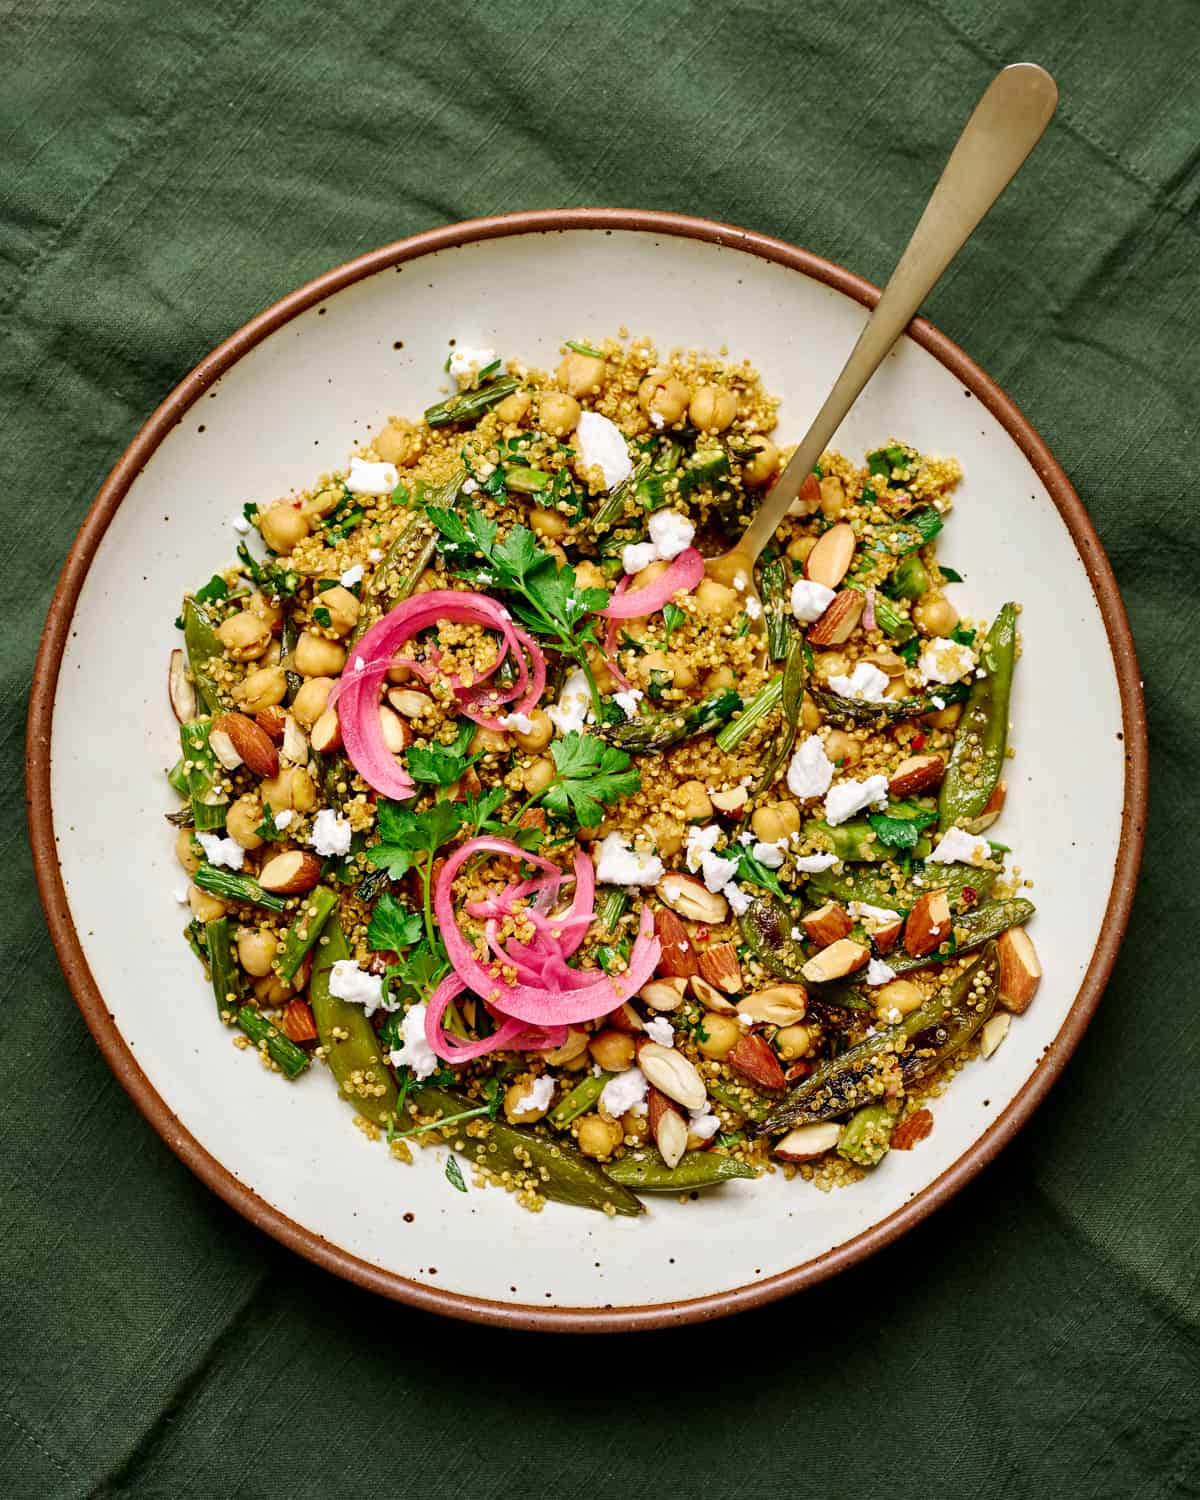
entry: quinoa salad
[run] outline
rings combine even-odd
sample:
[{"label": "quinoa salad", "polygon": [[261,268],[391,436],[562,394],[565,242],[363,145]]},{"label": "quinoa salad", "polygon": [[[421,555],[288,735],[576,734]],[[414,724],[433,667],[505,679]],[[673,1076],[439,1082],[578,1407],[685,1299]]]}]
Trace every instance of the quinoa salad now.
[{"label": "quinoa salad", "polygon": [[777,403],[744,360],[653,346],[623,333],[592,345],[568,340],[553,372],[454,343],[423,419],[393,417],[338,470],[297,495],[252,499],[235,519],[236,560],[183,599],[169,682],[181,753],[168,775],[188,941],[212,986],[215,1018],[286,1087],[327,1072],[359,1130],[405,1164],[425,1145],[448,1147],[444,1175],[462,1193],[499,1185],[533,1211],[550,1200],[623,1216],[644,1213],[644,1193],[679,1195],[773,1172],[824,1189],[857,1181],[931,1133],[938,1096],[962,1066],[992,1056],[1040,983],[1021,870],[992,828],[1004,809],[1019,605],[1006,603],[992,620],[960,617],[943,588],[963,577],[937,555],[961,468],[892,437],[860,461],[829,451],[808,478],[753,573],[704,566],[733,546],[790,455],[777,434]]}]

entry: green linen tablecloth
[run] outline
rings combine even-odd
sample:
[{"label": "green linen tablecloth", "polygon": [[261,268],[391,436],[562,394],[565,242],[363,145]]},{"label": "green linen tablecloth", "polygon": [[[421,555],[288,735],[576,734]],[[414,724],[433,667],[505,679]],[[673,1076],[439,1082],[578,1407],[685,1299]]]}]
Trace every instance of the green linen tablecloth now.
[{"label": "green linen tablecloth", "polygon": [[[0,1497],[581,1496],[1171,1496],[1200,1493],[1197,1255],[1196,837],[1196,510],[1200,9],[1185,0],[853,0],[651,4],[445,0],[427,6],[267,0],[5,0],[0,91],[0,445],[6,477],[0,733],[7,776],[0,1016]],[[1075,480],[1112,559],[1140,642],[1156,764],[1148,857],[1133,921],[1106,1000],[1065,1076],[1021,1138],[950,1206],[875,1261],[807,1294],[716,1326],[584,1343],[452,1324],[377,1300],[291,1256],[212,1198],[141,1119],[94,1048],[60,975],[34,891],[18,789],[32,657],[56,573],[99,482],[150,409],[213,344],[294,285],[369,247],[449,220],[523,207],[625,204],[694,212],[777,234],[883,280],[968,109],[998,65],[1028,57],[1058,76],[1063,104],[1036,156],[931,299],[928,314],[1015,395]]]}]

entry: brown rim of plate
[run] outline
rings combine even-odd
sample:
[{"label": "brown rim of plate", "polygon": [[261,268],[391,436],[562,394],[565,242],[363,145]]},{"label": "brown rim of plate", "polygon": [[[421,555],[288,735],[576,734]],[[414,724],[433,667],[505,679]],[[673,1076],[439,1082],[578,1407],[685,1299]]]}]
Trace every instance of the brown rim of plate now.
[{"label": "brown rim of plate", "polygon": [[380,248],[326,272],[257,315],[207,356],[167,397],[129,444],[102,486],[72,546],[53,596],[36,663],[30,702],[26,757],[28,813],[37,882],[49,929],[69,986],[94,1038],[125,1089],[165,1142],[225,1202],[290,1249],[369,1290],[433,1312],[494,1325],[547,1331],[604,1332],[670,1326],[709,1319],[761,1305],[827,1278],[891,1243],[970,1181],[1023,1126],[1065,1066],[1099,1003],[1127,926],[1142,853],[1148,781],[1145,711],[1133,639],[1110,563],[1087,513],[1062,468],[1022,412],[958,346],[921,317],[914,320],[907,333],[978,397],[1021,449],[1046,487],[1075,543],[1092,585],[1107,631],[1121,697],[1125,761],[1124,808],[1107,921],[1069,1014],[1029,1079],[1004,1112],[946,1171],[889,1217],[819,1257],[770,1278],[702,1297],[655,1305],[599,1308],[507,1304],[428,1287],[358,1259],[278,1211],[238,1180],[189,1133],[142,1073],[94,981],[72,920],[57,858],[50,785],[52,716],[60,664],[74,609],[94,554],[125,495],[163,439],[193,403],[248,351],[292,318],[363,278],[434,252],[497,237],[568,230],[637,231],[695,239],[742,251],[798,271],[871,308],[881,294],[873,284],[820,256],[765,235],[701,218],[656,211],[584,208],[523,212],[447,225]]}]

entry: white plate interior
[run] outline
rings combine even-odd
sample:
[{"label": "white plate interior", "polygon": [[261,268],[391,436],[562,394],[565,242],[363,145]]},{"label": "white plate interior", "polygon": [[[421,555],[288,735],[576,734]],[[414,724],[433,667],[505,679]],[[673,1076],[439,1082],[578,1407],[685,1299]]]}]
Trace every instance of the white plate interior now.
[{"label": "white plate interior", "polygon": [[[661,1304],[746,1286],[822,1255],[892,1214],[954,1163],[1022,1088],[1065,1019],[1089,961],[1105,914],[1119,840],[1123,785],[1119,695],[1103,623],[1083,566],[1046,490],[1005,429],[928,352],[904,338],[844,425],[836,445],[855,457],[891,435],[961,459],[966,474],[940,550],[968,579],[953,591],[965,612],[989,616],[1009,596],[1023,601],[1009,803],[997,832],[1037,880],[1035,934],[1047,973],[1037,1001],[990,1062],[970,1065],[935,1107],[935,1131],[916,1151],[892,1154],[867,1183],[828,1195],[781,1177],[732,1185],[685,1204],[658,1198],[640,1220],[617,1220],[552,1205],[533,1217],[496,1190],[457,1193],[443,1177],[444,1151],[426,1151],[408,1168],[362,1137],[321,1069],[290,1087],[231,1046],[195,960],[179,935],[186,916],[172,894],[185,885],[162,814],[172,803],[161,773],[177,755],[176,729],[165,699],[165,668],[181,594],[230,560],[242,502],[270,500],[334,467],[389,414],[416,414],[436,396],[449,338],[552,366],[563,337],[598,338],[623,326],[659,342],[747,355],[783,399],[779,436],[794,441],[829,386],[867,315],[854,301],[810,278],[735,249],[643,232],[576,230],[499,238],[447,250],[360,281],[282,327],[242,359],[166,438],[119,508],[89,571],[65,653],[54,716],[52,790],[62,869],[81,944],[106,1003],[146,1077],[179,1120],[235,1177],[296,1222],[369,1263],[437,1289],[539,1307]],[[1064,777],[1062,745],[1089,747]]]}]

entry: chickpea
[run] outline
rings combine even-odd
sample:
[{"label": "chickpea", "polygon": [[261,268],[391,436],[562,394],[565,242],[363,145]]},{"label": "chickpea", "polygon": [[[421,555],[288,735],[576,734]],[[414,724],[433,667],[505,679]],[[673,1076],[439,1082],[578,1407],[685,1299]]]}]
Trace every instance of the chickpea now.
[{"label": "chickpea", "polygon": [[238,935],[237,946],[238,961],[246,973],[257,979],[270,975],[278,945],[275,936],[264,930],[245,929]]},{"label": "chickpea", "polygon": [[510,743],[507,732],[494,730],[486,727],[479,727],[475,732],[469,744],[470,753],[497,754],[507,753]]},{"label": "chickpea", "polygon": [[801,714],[801,724],[803,729],[811,734],[820,726],[821,716],[816,704],[810,694],[805,693],[802,701]]},{"label": "chickpea", "polygon": [[272,1006],[282,1006],[294,997],[293,989],[271,973],[254,980],[252,987],[253,993],[261,1005]]},{"label": "chickpea", "polygon": [[301,675],[307,677],[325,677],[340,674],[346,659],[346,648],[339,643],[327,640],[306,630],[301,633],[293,654],[293,667]]},{"label": "chickpea", "polygon": [[757,839],[769,843],[774,843],[799,831],[801,824],[800,810],[795,802],[788,800],[757,808],[751,818],[751,827]]},{"label": "chickpea", "polygon": [[945,637],[951,633],[958,622],[959,616],[953,605],[941,593],[929,592],[924,595],[913,604],[911,613],[914,623],[925,633],[932,636]]},{"label": "chickpea", "polygon": [[553,760],[548,757],[538,757],[522,773],[522,783],[527,792],[535,795],[545,790],[555,778],[555,766]]},{"label": "chickpea", "polygon": [[735,686],[737,680],[736,675],[730,667],[725,664],[709,671],[704,677],[702,685],[706,693],[710,693]]},{"label": "chickpea", "polygon": [[895,979],[881,986],[876,990],[874,996],[879,1016],[884,1018],[889,1012],[898,1010],[902,1014],[908,1014],[915,1010],[923,1003],[924,997],[922,990],[914,981],[903,979]]},{"label": "chickpea", "polygon": [[605,1029],[595,1034],[590,1040],[589,1048],[593,1061],[605,1071],[620,1072],[629,1068],[633,1063],[635,1052],[634,1039],[629,1035],[615,1029]]},{"label": "chickpea", "polygon": [[575,398],[598,393],[608,378],[609,369],[604,359],[572,351],[565,356],[556,372],[556,379],[560,389]]},{"label": "chickpea", "polygon": [[816,544],[817,538],[809,535],[802,535],[793,539],[786,548],[786,555],[792,560],[802,562],[806,561]]},{"label": "chickpea", "polygon": [[278,634],[282,627],[284,612],[281,604],[272,601],[260,592],[254,592],[248,602],[248,609],[268,624],[273,634]]},{"label": "chickpea", "polygon": [[619,1121],[608,1119],[598,1114],[587,1114],[579,1121],[577,1139],[580,1151],[586,1156],[596,1159],[607,1159],[623,1142],[623,1130]]},{"label": "chickpea", "polygon": [[885,699],[896,701],[907,698],[910,694],[910,690],[903,676],[892,678],[884,693]]},{"label": "chickpea", "polygon": [[297,722],[307,729],[311,729],[326,709],[330,692],[334,685],[334,679],[330,677],[310,677],[305,680],[298,690],[291,706],[291,711]]},{"label": "chickpea", "polygon": [[317,806],[318,798],[316,785],[308,771],[299,767],[292,767],[285,773],[289,779],[292,807],[300,813],[312,812]]},{"label": "chickpea", "polygon": [[689,780],[680,785],[676,793],[676,798],[680,805],[687,820],[691,822],[709,822],[713,813],[713,806],[704,783],[699,780]]},{"label": "chickpea", "polygon": [[226,817],[226,830],[229,836],[245,850],[252,851],[260,848],[264,840],[255,832],[263,817],[262,808],[256,793],[246,793],[237,799],[229,808]]},{"label": "chickpea", "polygon": [[826,681],[836,675],[849,675],[849,661],[844,653],[836,651],[817,652],[814,657],[813,668],[816,675]]},{"label": "chickpea", "polygon": [[711,578],[706,577],[701,579],[695,591],[695,598],[697,606],[701,612],[722,621],[731,621],[741,608],[741,597],[737,591]]},{"label": "chickpea", "polygon": [[743,474],[745,482],[753,488],[760,488],[765,486],[775,473],[779,462],[779,451],[775,443],[765,436],[757,435],[750,438],[749,445],[756,450],[755,456],[744,465]]},{"label": "chickpea", "polygon": [[696,1045],[701,1054],[708,1058],[719,1061],[724,1059],[740,1039],[741,1028],[735,1016],[705,1012],[702,1031],[707,1034],[706,1039],[697,1041]]},{"label": "chickpea", "polygon": [[331,618],[327,628],[339,637],[347,635],[357,623],[360,611],[360,602],[348,588],[338,585],[317,595],[315,608],[325,608]]},{"label": "chickpea", "polygon": [[581,407],[575,397],[561,392],[549,391],[542,394],[539,401],[539,422],[542,429],[551,437],[564,438],[576,429],[581,413]]},{"label": "chickpea", "polygon": [[661,650],[653,650],[643,655],[638,662],[638,670],[643,681],[648,685],[653,681],[653,672],[670,674],[672,686],[685,691],[696,683],[696,675],[694,669],[674,653],[669,654]]},{"label": "chickpea", "polygon": [[303,501],[301,509],[303,514],[310,522],[314,519],[321,519],[333,511],[341,501],[344,491],[340,485],[330,487],[319,491]]},{"label": "chickpea", "polygon": [[381,430],[372,441],[381,461],[405,468],[415,462],[422,451],[423,441],[419,430],[406,421],[393,418]]},{"label": "chickpea", "polygon": [[193,830],[182,827],[177,833],[174,846],[175,855],[179,863],[189,875],[194,875],[201,865],[202,861],[192,847]]},{"label": "chickpea", "polygon": [[850,734],[840,729],[830,730],[825,742],[825,750],[829,759],[844,769],[857,765],[862,757],[863,747],[860,741]]},{"label": "chickpea", "polygon": [[670,858],[679,852],[685,841],[685,826],[677,819],[663,813],[653,813],[647,819],[647,828],[653,839],[655,848],[661,857]]},{"label": "chickpea", "polygon": [[265,651],[259,660],[260,666],[275,666],[280,664],[282,660],[282,644],[280,638],[273,635]]},{"label": "chickpea", "polygon": [[602,569],[592,562],[584,560],[575,564],[576,581],[579,586],[585,588],[608,588],[609,584],[608,579]]},{"label": "chickpea", "polygon": [[720,432],[729,427],[737,413],[737,402],[733,393],[724,387],[712,385],[701,385],[692,397],[689,406],[689,415],[692,422],[702,432]]},{"label": "chickpea", "polygon": [[531,1104],[525,1107],[520,1107],[530,1093],[531,1086],[530,1081],[512,1083],[507,1089],[504,1098],[504,1109],[506,1117],[511,1124],[533,1123],[543,1118],[548,1111],[548,1107],[539,1108]]},{"label": "chickpea", "polygon": [[226,914],[227,909],[226,904],[216,897],[202,890],[193,883],[188,887],[188,905],[194,917],[202,922],[215,920]]},{"label": "chickpea", "polygon": [[512,736],[519,747],[527,751],[538,751],[544,749],[553,737],[554,727],[552,721],[543,709],[538,708],[528,715],[532,726],[528,731],[512,730]]},{"label": "chickpea", "polygon": [[836,520],[841,517],[845,509],[845,492],[842,480],[836,474],[822,477],[819,484],[820,492],[820,509],[827,519]]},{"label": "chickpea", "polygon": [[536,507],[530,510],[528,514],[529,526],[540,536],[556,539],[561,537],[568,531],[568,524],[564,516],[553,510]]},{"label": "chickpea", "polygon": [[518,390],[499,401],[494,409],[500,421],[509,424],[520,424],[531,406],[531,398],[528,391]]},{"label": "chickpea", "polygon": [[625,1139],[625,1143],[629,1145],[639,1144],[648,1129],[648,1122],[645,1115],[638,1115],[631,1109],[622,1116],[620,1121]]},{"label": "chickpea", "polygon": [[216,633],[231,660],[240,662],[255,659],[263,655],[271,641],[271,630],[269,624],[249,609],[232,616],[217,627]]},{"label": "chickpea", "polygon": [[251,672],[232,690],[234,699],[247,714],[256,714],[281,703],[286,695],[287,685],[285,672],[281,667],[274,665]]},{"label": "chickpea", "polygon": [[664,426],[679,422],[688,408],[691,397],[690,389],[679,379],[663,371],[650,373],[640,384],[638,390],[638,402],[648,417],[658,414]]},{"label": "chickpea", "polygon": [[813,1038],[810,1028],[802,1024],[794,1024],[780,1029],[774,1037],[774,1044],[782,1059],[787,1062],[794,1061],[806,1055],[811,1049]]},{"label": "chickpea", "polygon": [[279,502],[260,514],[259,528],[264,541],[271,550],[281,555],[287,555],[310,533],[310,523],[304,514],[293,504],[286,502]]}]

